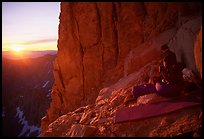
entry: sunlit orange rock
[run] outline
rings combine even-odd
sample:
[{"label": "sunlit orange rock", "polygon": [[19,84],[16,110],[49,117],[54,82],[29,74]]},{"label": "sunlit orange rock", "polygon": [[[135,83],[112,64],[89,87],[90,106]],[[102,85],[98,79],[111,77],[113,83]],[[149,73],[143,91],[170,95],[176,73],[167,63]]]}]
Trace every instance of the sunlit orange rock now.
[{"label": "sunlit orange rock", "polygon": [[[82,2],[73,3],[65,2],[61,2],[61,8],[59,29],[58,52],[55,64],[55,68],[53,72],[55,77],[55,86],[53,89],[52,102],[48,110],[47,115],[49,118],[47,125],[55,120],[59,116],[67,113],[87,104],[94,104],[98,95],[100,90],[115,83],[123,77],[127,76],[139,70],[148,63],[160,58],[160,46],[173,40],[179,29],[185,22],[186,16],[199,15],[201,10],[201,4],[197,3],[191,6],[191,3],[161,2],[156,3],[146,2],[96,2],[92,3]],[[148,76],[144,74],[143,80],[148,82]],[[120,104],[117,99],[114,101],[110,101],[114,104]],[[105,100],[100,100],[101,105],[105,104]],[[178,51],[182,53],[185,48],[183,48]],[[186,9],[189,13],[185,13]],[[191,20],[191,18],[186,19]]]},{"label": "sunlit orange rock", "polygon": [[[122,78],[117,82],[101,90],[99,95],[95,104],[84,106],[79,108],[74,111],[69,112],[63,115],[58,118],[48,126],[46,131],[45,131],[39,136],[44,137],[81,137],[133,137],[170,137],[179,135],[185,133],[194,131],[200,126],[201,120],[199,116],[202,106],[200,105],[193,107],[183,109],[167,114],[149,118],[147,119],[135,120],[119,123],[114,123],[114,118],[116,110],[124,106],[124,100],[127,95],[130,91],[133,86],[144,83],[144,77],[153,76],[157,74],[154,70],[155,66],[158,66],[158,62],[153,61],[141,68],[140,70]],[[161,101],[165,99],[160,97],[155,94],[150,94],[145,96],[142,96],[133,102],[128,107],[140,105],[146,105],[150,103]],[[100,100],[104,100],[103,104]]]},{"label": "sunlit orange rock", "polygon": [[195,43],[194,52],[195,61],[196,67],[200,75],[200,76],[202,80],[202,27],[201,27]]}]

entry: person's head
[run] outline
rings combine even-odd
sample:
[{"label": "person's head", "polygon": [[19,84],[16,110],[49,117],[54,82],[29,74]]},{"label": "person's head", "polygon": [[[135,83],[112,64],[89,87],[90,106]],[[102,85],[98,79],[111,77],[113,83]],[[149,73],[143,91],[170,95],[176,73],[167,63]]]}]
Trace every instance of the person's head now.
[{"label": "person's head", "polygon": [[166,45],[168,44],[165,44],[161,46],[161,51],[164,52],[170,48]]}]

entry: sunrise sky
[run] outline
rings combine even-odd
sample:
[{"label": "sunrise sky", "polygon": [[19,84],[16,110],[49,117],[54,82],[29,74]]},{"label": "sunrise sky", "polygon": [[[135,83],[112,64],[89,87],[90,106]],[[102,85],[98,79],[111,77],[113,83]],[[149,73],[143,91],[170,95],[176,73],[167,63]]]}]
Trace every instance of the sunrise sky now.
[{"label": "sunrise sky", "polygon": [[60,3],[61,2],[3,2],[2,5],[2,51],[5,51],[12,50],[12,48],[35,51],[42,50],[57,50],[58,27],[59,23]]}]

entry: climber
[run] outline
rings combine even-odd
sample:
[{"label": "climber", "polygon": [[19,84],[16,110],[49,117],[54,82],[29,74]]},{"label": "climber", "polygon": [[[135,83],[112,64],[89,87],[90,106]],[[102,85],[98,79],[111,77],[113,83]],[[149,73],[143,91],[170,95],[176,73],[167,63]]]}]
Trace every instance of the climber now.
[{"label": "climber", "polygon": [[161,59],[162,59],[160,62],[160,68],[163,68],[164,64],[163,66],[164,63],[161,63],[165,61],[166,63],[166,65],[165,65],[167,69],[168,69],[177,64],[176,56],[173,52],[169,50],[168,46],[166,44],[161,46],[162,55]]},{"label": "climber", "polygon": [[166,44],[161,46],[161,50],[163,54],[162,55],[162,66],[160,63],[159,71],[161,75],[160,80],[159,79],[155,86],[158,94],[162,96],[174,96],[178,95],[178,92],[182,89],[184,82],[182,75],[182,71],[184,67],[184,66],[177,62],[176,57],[176,56],[173,52],[169,50],[168,46]]},{"label": "climber", "polygon": [[134,86],[132,90],[132,95],[126,97],[125,102],[126,103],[132,100],[134,100],[138,98],[140,96],[151,93],[156,93],[161,96],[166,97],[173,97],[179,95],[179,91],[180,93],[184,86],[184,83],[182,75],[182,72],[183,66],[177,63],[175,54],[169,50],[168,46],[166,44],[161,46],[162,55],[162,59],[161,59],[159,68],[160,76],[152,79],[153,82],[137,86]]}]

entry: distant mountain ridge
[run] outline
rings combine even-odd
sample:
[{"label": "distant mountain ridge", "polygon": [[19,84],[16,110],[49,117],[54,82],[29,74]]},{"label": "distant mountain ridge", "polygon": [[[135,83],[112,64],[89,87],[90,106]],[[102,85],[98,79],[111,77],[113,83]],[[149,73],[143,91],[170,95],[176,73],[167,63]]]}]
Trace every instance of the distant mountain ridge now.
[{"label": "distant mountain ridge", "polygon": [[57,50],[46,50],[42,51],[22,51],[22,54],[15,54],[15,52],[11,51],[2,51],[2,56],[3,58],[14,59],[18,59],[29,58],[33,58],[42,57],[40,56],[46,55],[48,54],[53,55],[57,54]]},{"label": "distant mountain ridge", "polygon": [[21,137],[28,136],[26,137],[32,136],[36,136],[41,132],[40,125],[40,120],[46,112],[50,104],[51,98],[51,93],[54,80],[53,73],[52,74],[53,68],[53,63],[55,59],[56,55],[53,55],[49,53],[43,53],[46,54],[40,57],[33,58],[15,59],[10,59],[3,57],[2,60],[2,136],[16,136]]}]

